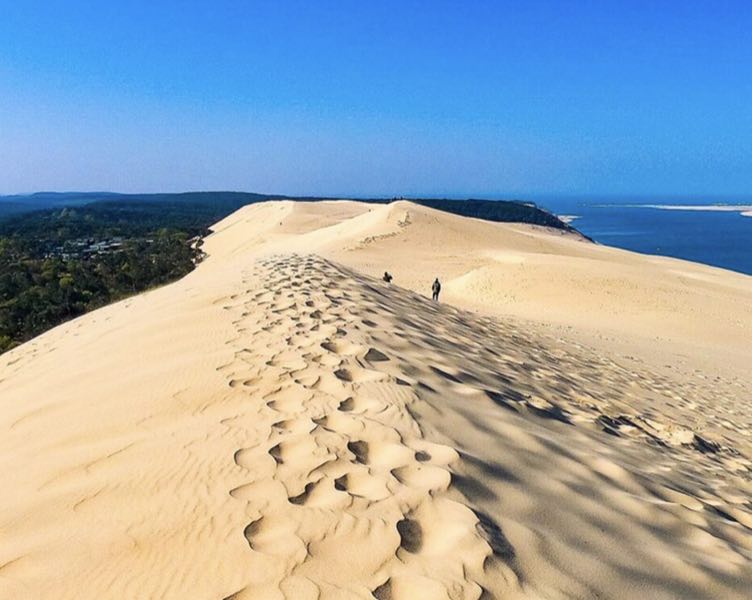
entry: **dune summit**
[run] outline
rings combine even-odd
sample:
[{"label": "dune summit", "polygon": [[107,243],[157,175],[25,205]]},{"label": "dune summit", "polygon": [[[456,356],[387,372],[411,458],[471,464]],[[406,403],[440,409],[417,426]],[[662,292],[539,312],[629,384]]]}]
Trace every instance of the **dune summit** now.
[{"label": "dune summit", "polygon": [[[250,205],[217,224],[204,245],[209,257],[181,281],[96,311],[46,333],[0,357],[0,599],[196,598],[217,600],[374,598],[382,600],[525,598],[747,598],[752,584],[751,392],[752,278],[717,269],[602,247],[571,233],[524,225],[491,223],[450,215],[404,201],[378,207],[355,202],[296,203],[285,201]],[[441,304],[427,297],[435,276],[443,281]],[[377,279],[386,269],[395,276],[392,285]]]}]

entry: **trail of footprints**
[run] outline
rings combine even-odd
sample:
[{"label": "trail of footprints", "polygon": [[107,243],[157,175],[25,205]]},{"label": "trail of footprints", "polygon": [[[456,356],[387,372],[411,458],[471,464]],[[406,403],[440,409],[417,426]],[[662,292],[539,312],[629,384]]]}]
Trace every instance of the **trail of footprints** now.
[{"label": "trail of footprints", "polygon": [[[236,313],[235,361],[222,368],[230,386],[243,395],[243,413],[221,422],[248,445],[238,448],[233,457],[246,482],[228,492],[245,507],[247,525],[242,532],[248,545],[248,582],[228,599],[277,598],[298,599],[353,598],[400,599],[480,598],[484,591],[476,581],[494,554],[494,525],[445,495],[451,480],[449,465],[459,457],[453,449],[425,441],[408,407],[417,398],[410,384],[378,368],[391,362],[388,354],[368,345],[367,324],[353,314],[352,282],[335,267],[318,258],[292,256],[261,261],[246,280],[265,287],[233,298],[226,308]],[[252,339],[253,352],[243,342]]]},{"label": "trail of footprints", "polygon": [[435,395],[430,382],[443,381],[442,391],[480,401],[484,400],[533,419],[550,419],[672,449],[659,455],[662,466],[714,474],[712,486],[698,491],[699,505],[752,528],[752,505],[727,491],[750,479],[752,468],[747,452],[751,429],[746,387],[732,398],[702,379],[672,381],[645,368],[637,372],[576,344],[430,302],[404,290],[395,291],[315,257],[282,256],[259,262],[244,281],[250,290],[228,300],[238,335],[230,343],[236,359],[222,369],[243,410],[222,423],[245,444],[233,456],[246,481],[229,493],[246,508],[249,564],[247,585],[227,598],[363,598],[392,599],[491,598],[481,585],[490,569],[513,587],[520,586],[512,548],[492,519],[448,498],[455,450],[427,442],[409,411],[412,403]]}]

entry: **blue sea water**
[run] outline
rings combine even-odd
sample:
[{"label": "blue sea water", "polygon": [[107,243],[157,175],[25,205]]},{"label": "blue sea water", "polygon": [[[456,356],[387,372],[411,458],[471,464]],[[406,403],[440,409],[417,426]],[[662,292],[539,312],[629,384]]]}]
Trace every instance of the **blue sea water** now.
[{"label": "blue sea water", "polygon": [[738,212],[723,212],[655,209],[643,205],[694,205],[698,206],[716,204],[752,205],[752,197],[729,199],[661,199],[555,198],[534,198],[538,205],[558,215],[571,215],[579,217],[570,224],[599,243],[639,252],[685,259],[752,275],[752,217],[743,216]]}]

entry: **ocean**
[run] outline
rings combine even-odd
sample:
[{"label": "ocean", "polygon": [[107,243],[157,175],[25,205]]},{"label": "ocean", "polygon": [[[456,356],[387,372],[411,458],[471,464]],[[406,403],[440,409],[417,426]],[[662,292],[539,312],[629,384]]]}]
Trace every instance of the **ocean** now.
[{"label": "ocean", "polygon": [[[681,258],[752,275],[752,216],[742,216],[740,206],[752,211],[752,197],[741,199],[646,199],[560,198],[545,197],[532,199],[540,206],[560,216],[577,217],[571,220],[572,226],[599,243],[643,253]],[[735,206],[733,210],[708,210],[713,205]]]}]

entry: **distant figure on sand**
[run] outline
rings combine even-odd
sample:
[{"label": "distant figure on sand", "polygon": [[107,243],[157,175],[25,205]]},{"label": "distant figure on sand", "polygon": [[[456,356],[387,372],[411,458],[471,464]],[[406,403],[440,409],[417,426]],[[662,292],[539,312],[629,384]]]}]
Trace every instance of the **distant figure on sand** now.
[{"label": "distant figure on sand", "polygon": [[441,285],[439,281],[438,276],[434,281],[432,285],[432,298],[435,302],[439,300],[439,294],[441,290]]},{"label": "distant figure on sand", "polygon": [[393,276],[389,273],[385,271],[383,276],[383,280],[388,283],[391,283]]}]

